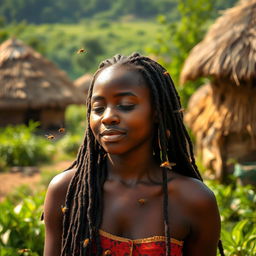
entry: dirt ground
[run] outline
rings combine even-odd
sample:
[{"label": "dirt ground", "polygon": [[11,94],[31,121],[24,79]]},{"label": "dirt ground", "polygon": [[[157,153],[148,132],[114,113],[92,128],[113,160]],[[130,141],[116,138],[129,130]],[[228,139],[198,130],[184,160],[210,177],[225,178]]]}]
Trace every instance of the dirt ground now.
[{"label": "dirt ground", "polygon": [[[37,184],[41,181],[41,176],[40,172],[34,174],[30,176],[28,175],[24,175],[23,173],[17,172],[19,173],[0,173],[0,182],[1,180],[0,189],[0,201],[2,201],[5,196],[9,193],[13,191],[16,187],[18,187],[22,185],[27,185],[32,188],[36,188]],[[44,168],[55,170],[63,170],[68,167],[71,163],[71,161],[64,161],[58,163],[51,166],[44,167]]]}]

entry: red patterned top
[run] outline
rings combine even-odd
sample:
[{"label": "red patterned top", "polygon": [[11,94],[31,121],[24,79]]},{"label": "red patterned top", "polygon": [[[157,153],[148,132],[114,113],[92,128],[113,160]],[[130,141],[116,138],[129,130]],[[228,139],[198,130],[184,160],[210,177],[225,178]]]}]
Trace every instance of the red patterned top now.
[{"label": "red patterned top", "polygon": [[[165,236],[157,236],[141,239],[132,240],[110,234],[104,231],[100,230],[101,244],[102,249],[103,247],[103,255],[120,256],[165,256]],[[182,256],[183,241],[179,241],[172,238],[171,241],[171,256]]]}]

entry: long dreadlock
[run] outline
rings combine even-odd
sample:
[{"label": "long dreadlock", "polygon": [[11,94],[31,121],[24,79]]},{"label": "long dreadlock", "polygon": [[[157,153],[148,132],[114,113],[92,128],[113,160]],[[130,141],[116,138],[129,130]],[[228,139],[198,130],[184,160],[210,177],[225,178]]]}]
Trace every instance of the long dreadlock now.
[{"label": "long dreadlock", "polygon": [[[158,127],[153,146],[153,150],[160,163],[175,163],[171,168],[186,176],[192,177],[203,181],[195,162],[192,143],[187,131],[183,123],[183,114],[181,110],[181,106],[180,99],[170,76],[166,70],[159,64],[148,58],[135,53],[128,57],[117,55],[110,59],[105,60],[99,65],[99,69],[95,74],[88,92],[87,105],[87,128],[83,143],[80,148],[76,159],[69,169],[75,167],[77,170],[69,186],[66,198],[66,210],[64,215],[61,256],[77,255],[86,256],[91,255],[94,249],[97,256],[102,255],[102,250],[100,246],[99,230],[101,225],[103,208],[103,186],[107,176],[107,172],[105,156],[105,152],[96,141],[93,135],[89,124],[91,109],[91,99],[94,83],[97,76],[103,69],[112,65],[125,65],[130,67],[139,72],[143,77],[151,92],[154,105],[158,114]],[[167,168],[162,168],[163,186],[163,191],[164,197],[163,204],[164,220],[166,243],[166,255],[169,256],[171,252],[170,241],[170,228],[168,218],[168,193]],[[224,256],[223,250],[221,242],[219,242],[220,255]]]}]

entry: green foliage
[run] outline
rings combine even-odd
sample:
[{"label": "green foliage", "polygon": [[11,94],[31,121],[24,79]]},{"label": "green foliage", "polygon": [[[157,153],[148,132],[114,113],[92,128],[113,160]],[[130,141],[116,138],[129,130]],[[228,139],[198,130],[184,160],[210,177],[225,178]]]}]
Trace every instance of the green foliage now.
[{"label": "green foliage", "polygon": [[221,235],[224,243],[225,253],[226,256],[255,256],[256,254],[256,226],[255,222],[250,221],[247,219],[240,221],[233,226],[231,230],[227,230],[223,229]]},{"label": "green foliage", "polygon": [[[73,59],[73,67],[79,71],[81,73],[82,73],[91,69],[91,63],[97,63],[101,60],[99,60],[99,56],[101,56],[106,53],[105,52],[105,48],[103,42],[103,40],[99,37],[87,37],[82,39],[80,44],[82,47],[83,45],[86,50],[86,54],[76,55],[76,58]],[[77,49],[79,48],[78,46]]]},{"label": "green foliage", "polygon": [[70,156],[75,157],[82,142],[85,131],[86,125],[86,107],[82,105],[82,106],[75,105],[71,105],[67,108],[66,113],[66,132],[64,136],[58,141],[57,146],[59,148],[66,154]]},{"label": "green foliage", "polygon": [[233,185],[235,184],[225,185],[219,184],[212,182],[206,182],[211,188],[214,192],[218,202],[221,215],[223,223],[228,221],[233,222],[239,221],[244,219],[248,219],[252,221],[253,219],[256,220],[256,194],[254,190],[249,186]]},{"label": "green foliage", "polygon": [[[158,61],[168,69],[176,85],[178,85],[181,70],[185,60],[187,57],[190,51],[204,36],[209,26],[218,13],[218,9],[224,6],[222,3],[220,6],[220,1],[212,0],[204,1],[206,0],[199,0],[195,1],[191,0],[177,0],[177,6],[179,17],[178,15],[177,21],[173,21],[169,16],[162,15],[157,18],[162,27],[162,32],[158,35],[157,40],[154,46],[148,48],[148,52],[157,56]],[[179,86],[178,89],[180,95],[183,103],[186,107],[188,99],[195,90],[203,81],[198,81],[193,83],[189,83],[184,87]],[[236,1],[229,1],[230,7]]]},{"label": "green foliage", "polygon": [[0,133],[0,142],[1,140],[0,149],[0,162],[4,163],[8,166],[35,166],[44,161],[49,161],[53,152],[54,148],[47,140],[37,136],[34,133],[39,124],[40,123],[34,122],[30,122],[28,126],[24,125],[12,126],[8,126],[5,128],[1,128]]},{"label": "green foliage", "polygon": [[[87,19],[78,24],[67,24],[35,25],[23,23],[17,24],[10,24],[3,28],[0,28],[0,43],[12,36],[22,40],[26,44],[30,45],[37,51],[56,64],[62,69],[66,71],[71,79],[75,79],[86,73],[92,73],[97,70],[99,62],[118,53],[126,55],[135,52],[145,53],[145,46],[152,42],[160,26],[154,22],[150,21],[122,22],[113,22],[101,20],[89,20]],[[81,54],[77,54],[77,50],[83,48],[87,51]]]},{"label": "green foliage", "polygon": [[[189,0],[178,0],[178,11],[180,16],[178,21],[172,22],[165,16],[159,16],[158,20],[163,27],[163,31],[157,40],[157,42],[154,48],[150,48],[147,50],[158,57],[159,62],[163,64],[169,71],[176,85],[179,83],[179,78],[182,66],[189,52],[203,37],[208,26],[207,26],[213,15],[216,10],[214,7],[215,0],[204,1],[204,0],[195,1]],[[194,91],[198,84],[190,84],[189,86],[183,87],[179,87],[178,90],[184,104],[186,105],[189,97]]]},{"label": "green foliage", "polygon": [[70,105],[66,110],[65,116],[67,131],[68,132],[71,134],[78,134],[82,136],[84,133],[86,126],[86,108],[84,105],[80,106],[76,105]]},{"label": "green foliage", "polygon": [[124,15],[132,15],[138,17],[146,17],[148,18],[153,17],[161,12],[168,13],[168,10],[172,10],[175,5],[175,0],[160,0],[156,1],[152,0],[131,0],[128,5],[125,0],[118,0],[114,1],[108,0],[103,1],[97,0],[87,0],[85,5],[84,0],[75,0],[71,1],[67,0],[57,0],[53,1],[47,0],[42,1],[30,0],[24,1],[6,0],[2,0],[0,10],[0,16],[3,17],[6,22],[11,22],[15,21],[18,22],[25,20],[31,23],[41,23],[45,22],[49,23],[60,22],[67,23],[72,22],[76,22],[85,17],[90,18],[96,17],[113,18],[111,19],[118,18]]},{"label": "green foliage", "polygon": [[82,143],[82,138],[83,134],[72,134],[68,133],[58,142],[58,146],[62,149],[62,151],[70,156],[76,157],[75,156],[77,155],[78,151],[79,148]]},{"label": "green foliage", "polygon": [[226,256],[256,256],[256,222],[255,224],[256,216],[256,192],[249,186],[244,186],[232,184],[227,186],[208,181],[207,184],[214,192],[218,203],[219,209],[221,215],[222,225],[221,237]]},{"label": "green foliage", "polygon": [[38,256],[42,255],[43,250],[44,238],[44,228],[43,223],[39,220],[42,212],[42,207],[45,194],[44,192],[38,192],[34,195],[27,195],[27,191],[26,188],[23,194],[23,190],[19,190],[18,195],[17,192],[14,200],[11,196],[7,198],[2,202],[0,204],[1,213],[0,216],[0,256],[4,255],[8,256],[13,255],[19,255],[19,250],[24,249],[29,249],[30,251],[22,255],[34,256]]},{"label": "green foliage", "polygon": [[[175,19],[176,15],[175,11],[177,4],[177,0],[160,0],[156,1],[152,0],[130,0],[128,5],[126,0],[118,0],[114,1],[108,0],[100,1],[102,0],[87,0],[86,3],[82,0],[75,0],[71,1],[67,0],[57,0],[53,1],[47,0],[42,1],[36,0],[19,1],[13,0],[2,0],[0,8],[0,17],[3,17],[3,21],[8,22],[12,22],[14,21],[19,22],[25,20],[31,23],[48,23],[61,22],[63,23],[76,22],[85,17],[90,18],[102,18],[115,19],[125,15],[129,15],[141,18],[151,18],[161,13],[164,14],[171,14]],[[228,7],[235,0],[225,0],[227,1],[216,0],[218,8]],[[199,2],[204,5],[208,1]]]}]

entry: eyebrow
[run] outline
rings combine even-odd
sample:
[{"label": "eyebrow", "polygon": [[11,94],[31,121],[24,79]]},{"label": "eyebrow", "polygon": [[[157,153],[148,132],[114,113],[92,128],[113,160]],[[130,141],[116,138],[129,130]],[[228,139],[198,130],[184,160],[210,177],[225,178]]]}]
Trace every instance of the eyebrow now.
[{"label": "eyebrow", "polygon": [[[130,92],[121,92],[114,95],[114,97],[115,97],[130,96],[137,97],[134,93]],[[103,96],[99,96],[95,95],[97,96],[92,96],[92,101],[103,100],[104,98]]]}]

